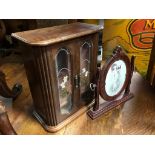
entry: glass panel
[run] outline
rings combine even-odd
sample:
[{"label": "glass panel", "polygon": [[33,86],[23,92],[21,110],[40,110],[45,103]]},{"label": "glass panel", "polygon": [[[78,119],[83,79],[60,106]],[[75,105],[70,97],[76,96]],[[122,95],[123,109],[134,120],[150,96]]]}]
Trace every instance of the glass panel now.
[{"label": "glass panel", "polygon": [[112,96],[117,95],[115,94],[119,93],[123,86],[126,78],[126,71],[127,73],[126,64],[123,62],[125,61],[119,60],[117,61],[115,61],[111,66],[108,71],[105,82],[105,90],[107,94],[107,95]]},{"label": "glass panel", "polygon": [[61,114],[69,114],[71,110],[72,106],[72,96],[71,79],[71,56],[69,50],[65,48],[61,48],[58,52],[58,53],[56,57],[56,68],[57,74],[58,86],[59,100],[60,106],[60,110]]},{"label": "glass panel", "polygon": [[85,42],[81,47],[80,52],[80,93],[82,98],[85,98],[85,92],[88,90],[90,81],[90,58],[91,44],[89,42]]}]

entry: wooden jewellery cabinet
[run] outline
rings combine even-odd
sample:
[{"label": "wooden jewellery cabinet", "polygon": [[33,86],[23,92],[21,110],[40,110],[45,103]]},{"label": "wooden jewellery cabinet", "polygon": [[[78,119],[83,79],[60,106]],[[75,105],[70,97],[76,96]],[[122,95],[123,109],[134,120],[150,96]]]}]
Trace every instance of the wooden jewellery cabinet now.
[{"label": "wooden jewellery cabinet", "polygon": [[19,40],[23,52],[24,63],[29,83],[34,105],[34,114],[37,119],[43,126],[47,131],[54,132],[58,130],[81,114],[87,111],[89,107],[93,104],[94,100],[94,96],[89,86],[91,82],[96,75],[97,69],[98,36],[98,32],[104,28],[98,25],[93,25],[82,23],[74,23],[72,24],[64,25],[21,32],[13,33],[11,36]]}]

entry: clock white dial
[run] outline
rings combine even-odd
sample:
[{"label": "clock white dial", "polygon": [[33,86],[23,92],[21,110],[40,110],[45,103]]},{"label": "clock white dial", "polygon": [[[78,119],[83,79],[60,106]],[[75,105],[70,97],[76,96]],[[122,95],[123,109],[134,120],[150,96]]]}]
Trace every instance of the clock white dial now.
[{"label": "clock white dial", "polygon": [[118,94],[122,88],[124,84],[126,77],[127,70],[125,62],[121,60],[117,60],[119,61],[116,61],[112,64],[107,73],[106,79],[105,82],[105,90],[108,96],[113,96]]}]

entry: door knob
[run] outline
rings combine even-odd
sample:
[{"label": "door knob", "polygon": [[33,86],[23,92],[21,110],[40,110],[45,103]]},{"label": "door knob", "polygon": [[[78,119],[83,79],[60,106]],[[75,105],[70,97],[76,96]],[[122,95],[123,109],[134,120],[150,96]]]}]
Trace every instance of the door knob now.
[{"label": "door knob", "polygon": [[80,80],[79,75],[75,75],[74,80],[74,82],[75,88],[79,88],[79,82]]}]

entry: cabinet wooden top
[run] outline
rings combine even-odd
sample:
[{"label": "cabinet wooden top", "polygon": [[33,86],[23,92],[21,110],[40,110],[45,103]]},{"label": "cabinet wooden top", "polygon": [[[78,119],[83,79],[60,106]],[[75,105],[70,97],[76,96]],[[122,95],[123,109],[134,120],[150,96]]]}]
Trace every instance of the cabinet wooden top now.
[{"label": "cabinet wooden top", "polygon": [[56,43],[70,39],[72,39],[78,37],[79,37],[97,32],[103,29],[103,26],[99,25],[95,25],[83,23],[77,23],[79,22],[75,23],[64,25],[50,27],[38,29],[26,31],[14,33],[11,34],[11,36],[23,42],[31,45],[44,46],[51,44]]}]

